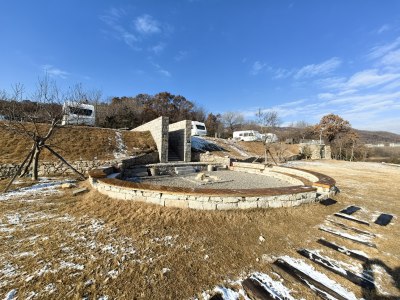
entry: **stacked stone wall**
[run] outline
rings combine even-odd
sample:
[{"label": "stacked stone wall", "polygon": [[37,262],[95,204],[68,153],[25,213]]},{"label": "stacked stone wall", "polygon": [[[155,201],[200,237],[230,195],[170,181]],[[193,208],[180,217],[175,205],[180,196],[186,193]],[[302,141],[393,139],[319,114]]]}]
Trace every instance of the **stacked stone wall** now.
[{"label": "stacked stone wall", "polygon": [[316,191],[310,190],[303,192],[291,194],[271,195],[262,195],[255,197],[254,196],[248,197],[234,196],[195,194],[189,195],[185,194],[158,192],[160,191],[143,190],[117,186],[102,182],[101,180],[92,179],[92,185],[101,193],[115,199],[137,201],[169,207],[188,208],[202,210],[221,210],[267,208],[291,207],[300,205],[306,203],[311,203],[316,201]]},{"label": "stacked stone wall", "polygon": [[169,129],[168,131],[169,118],[162,116],[158,118],[140,126],[131,131],[149,131],[151,134],[157,146],[158,151],[159,155],[159,161],[163,163],[168,161],[168,147]]}]

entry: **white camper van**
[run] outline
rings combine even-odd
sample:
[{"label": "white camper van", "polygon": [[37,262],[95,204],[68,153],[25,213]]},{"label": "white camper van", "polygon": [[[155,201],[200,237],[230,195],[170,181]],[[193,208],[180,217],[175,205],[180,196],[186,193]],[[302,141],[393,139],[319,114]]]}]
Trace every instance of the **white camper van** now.
[{"label": "white camper van", "polygon": [[81,104],[69,102],[65,102],[63,106],[63,112],[62,125],[82,125],[95,126],[95,109],[93,105],[87,104]]},{"label": "white camper van", "polygon": [[246,130],[244,131],[234,131],[233,134],[233,138],[234,140],[243,141],[262,141],[263,139],[262,135],[257,131],[251,130]]},{"label": "white camper van", "polygon": [[191,136],[206,136],[207,134],[207,130],[205,124],[201,122],[196,121],[192,121],[191,124]]}]

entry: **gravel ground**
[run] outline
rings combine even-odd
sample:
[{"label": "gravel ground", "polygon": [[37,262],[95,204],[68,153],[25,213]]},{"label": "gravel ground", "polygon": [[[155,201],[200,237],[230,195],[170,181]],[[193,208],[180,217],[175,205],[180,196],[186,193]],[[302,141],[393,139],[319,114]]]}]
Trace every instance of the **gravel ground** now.
[{"label": "gravel ground", "polygon": [[202,172],[206,175],[213,176],[217,176],[219,180],[207,183],[196,180],[196,176],[200,173],[195,173],[182,176],[173,176],[145,179],[140,182],[169,186],[172,186],[190,188],[201,188],[224,189],[245,189],[260,188],[283,187],[292,186],[294,185],[286,181],[263,175],[251,174],[243,172],[231,171],[215,171],[213,172]]}]

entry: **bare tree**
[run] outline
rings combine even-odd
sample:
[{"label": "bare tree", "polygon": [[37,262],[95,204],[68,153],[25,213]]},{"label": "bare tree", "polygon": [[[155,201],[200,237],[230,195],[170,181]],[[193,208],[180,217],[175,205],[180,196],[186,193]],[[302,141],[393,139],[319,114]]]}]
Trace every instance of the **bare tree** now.
[{"label": "bare tree", "polygon": [[244,123],[244,117],[241,113],[237,112],[226,112],[221,115],[222,122],[226,128],[228,128],[230,134],[232,134],[240,125]]},{"label": "bare tree", "polygon": [[35,94],[32,96],[34,101],[23,100],[24,88],[22,84],[16,84],[13,88],[12,96],[7,96],[5,104],[1,108],[0,114],[4,115],[6,120],[0,123],[1,127],[15,134],[31,140],[32,144],[28,154],[3,192],[6,192],[12,183],[18,175],[22,177],[26,175],[32,167],[32,180],[38,180],[39,157],[43,149],[46,149],[70,168],[83,179],[84,175],[79,172],[74,168],[60,155],[55,151],[48,141],[60,124],[62,116],[61,101],[65,100],[62,95],[55,82],[50,80],[47,75],[43,79],[38,80],[37,88]]},{"label": "bare tree", "polygon": [[265,133],[266,129],[270,128],[274,128],[280,125],[281,124],[281,120],[277,112],[273,110],[264,110],[260,108],[259,108],[256,114],[256,117],[259,124],[261,133]]}]

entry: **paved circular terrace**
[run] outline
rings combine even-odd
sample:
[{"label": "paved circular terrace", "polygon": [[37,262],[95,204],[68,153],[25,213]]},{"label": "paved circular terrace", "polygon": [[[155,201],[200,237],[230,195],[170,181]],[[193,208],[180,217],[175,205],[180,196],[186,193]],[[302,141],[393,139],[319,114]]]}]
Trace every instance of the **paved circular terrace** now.
[{"label": "paved circular terrace", "polygon": [[156,185],[183,188],[206,189],[216,189],[220,190],[229,189],[256,189],[265,188],[282,187],[295,186],[296,184],[283,179],[259,174],[255,174],[239,171],[222,170],[224,171],[203,172],[190,174],[179,176],[159,176],[142,178],[133,182],[137,182]]},{"label": "paved circular terrace", "polygon": [[188,208],[206,210],[218,210],[283,207],[289,207],[317,201],[324,197],[329,197],[335,184],[333,179],[325,175],[298,169],[274,166],[270,167],[261,164],[233,163],[229,171],[205,172],[200,180],[197,174],[175,177],[153,177],[136,182],[119,179],[117,175],[107,178],[110,174],[117,172],[112,167],[94,170],[89,173],[91,185],[101,193],[116,199],[145,202],[170,207]]}]

